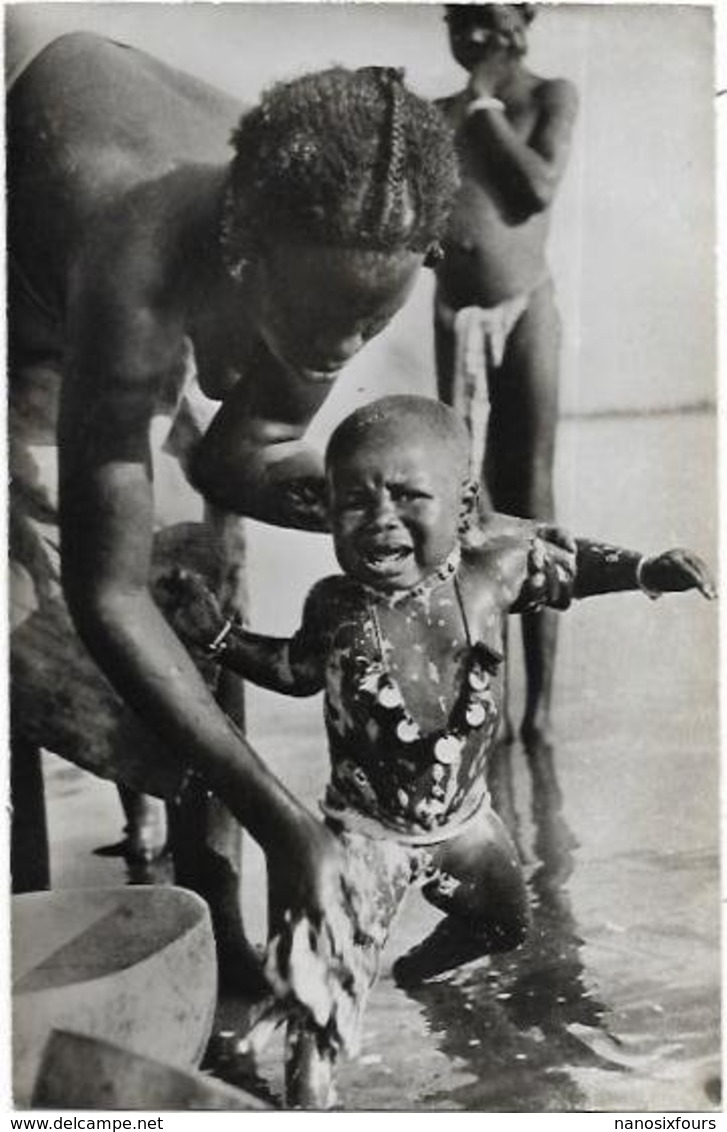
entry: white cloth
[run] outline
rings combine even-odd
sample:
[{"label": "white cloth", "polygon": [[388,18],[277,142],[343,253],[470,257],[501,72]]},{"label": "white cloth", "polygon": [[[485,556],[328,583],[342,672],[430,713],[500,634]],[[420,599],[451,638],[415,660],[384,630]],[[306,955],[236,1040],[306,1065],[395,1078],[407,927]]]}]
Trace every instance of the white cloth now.
[{"label": "white cloth", "polygon": [[529,294],[522,294],[491,308],[468,306],[455,311],[437,298],[437,316],[441,323],[455,334],[455,349],[452,392],[452,406],[464,420],[470,433],[470,474],[477,479],[481,477],[486,451],[487,430],[490,410],[489,377],[501,366],[509,336],[529,305]]}]

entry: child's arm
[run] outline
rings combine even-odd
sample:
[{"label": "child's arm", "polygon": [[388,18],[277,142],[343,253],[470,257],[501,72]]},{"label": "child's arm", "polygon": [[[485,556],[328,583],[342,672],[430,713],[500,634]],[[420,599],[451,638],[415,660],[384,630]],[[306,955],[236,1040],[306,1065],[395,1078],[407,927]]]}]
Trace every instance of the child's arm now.
[{"label": "child's arm", "polygon": [[580,598],[601,594],[640,589],[653,599],[667,592],[681,592],[696,588],[707,599],[716,598],[716,589],[706,566],[695,554],[683,549],[673,549],[654,556],[643,556],[637,552],[589,540],[577,539],[576,572],[573,597]]},{"label": "child's arm", "polygon": [[473,69],[470,85],[472,99],[467,114],[465,128],[481,159],[488,181],[494,182],[512,207],[517,209],[526,217],[547,208],[552,202],[568,161],[573,129],[578,110],[577,90],[569,81],[562,79],[544,82],[537,93],[537,121],[529,137],[523,139],[510,125],[504,104],[498,106],[500,99],[493,97],[488,66]]},{"label": "child's arm", "polygon": [[552,562],[540,538],[527,538],[524,532],[491,540],[480,551],[481,579],[491,585],[496,577],[501,607],[511,613],[523,613],[547,607],[565,609],[572,599],[625,591],[641,590],[653,599],[667,592],[681,592],[696,588],[708,600],[717,596],[707,566],[695,555],[683,549],[670,550],[656,556],[646,557],[637,552],[585,539],[576,540],[575,571],[566,573],[559,563]]},{"label": "child's arm", "polygon": [[306,600],[301,627],[293,638],[277,638],[248,631],[232,618],[224,617],[218,602],[200,576],[187,571],[178,570],[158,581],[155,588],[155,596],[178,635],[189,644],[197,646],[205,655],[261,687],[291,696],[308,696],[320,691],[323,685],[323,652],[320,636],[322,606],[319,599],[320,585],[313,589]]}]

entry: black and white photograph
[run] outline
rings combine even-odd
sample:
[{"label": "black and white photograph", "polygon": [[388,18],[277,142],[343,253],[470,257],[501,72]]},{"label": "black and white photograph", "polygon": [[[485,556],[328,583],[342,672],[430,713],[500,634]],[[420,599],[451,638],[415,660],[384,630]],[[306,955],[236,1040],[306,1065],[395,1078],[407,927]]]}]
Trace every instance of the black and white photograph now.
[{"label": "black and white photograph", "polygon": [[692,1114],[681,1126],[709,1130],[721,1108],[720,798],[715,8],[706,4],[319,2],[17,2],[4,4],[6,217],[9,964],[10,1111],[321,1112]]}]

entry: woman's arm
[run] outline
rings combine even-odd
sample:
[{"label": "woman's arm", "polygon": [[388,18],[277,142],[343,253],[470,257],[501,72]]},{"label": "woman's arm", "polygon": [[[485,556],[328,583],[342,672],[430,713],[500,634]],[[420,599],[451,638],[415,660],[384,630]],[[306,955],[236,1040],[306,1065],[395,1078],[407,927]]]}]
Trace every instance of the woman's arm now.
[{"label": "woman's arm", "polygon": [[526,550],[526,568],[513,596],[514,602],[509,612],[518,613],[546,605],[559,609],[566,609],[572,600],[576,566],[576,542],[566,531],[559,527],[538,521],[490,512],[482,518],[468,542],[476,549],[522,544]]},{"label": "woman's arm", "polygon": [[[498,188],[507,202],[526,218],[547,208],[552,202],[568,161],[573,130],[578,110],[578,97],[575,87],[567,80],[559,79],[543,83],[534,96],[537,104],[537,121],[529,137],[523,138],[512,128],[504,110],[494,106],[470,112],[464,125],[486,170],[488,179]],[[480,87],[476,69],[472,76],[470,87],[474,100],[483,93],[488,98],[490,91],[486,83]]]},{"label": "woman's arm", "polygon": [[262,344],[244,377],[229,393],[195,453],[191,467],[191,480],[205,497],[223,509],[283,527],[320,531],[329,530],[325,502],[325,482],[322,456],[302,439],[308,425],[330,391],[331,384],[304,382],[285,370]]},{"label": "woman's arm", "polygon": [[196,768],[267,853],[275,888],[294,906],[320,916],[340,901],[338,854],[332,838],[272,774],[217,705],[188,654],[152,600],[148,586],[154,515],[148,437],[158,377],[176,358],[180,333],[140,306],[129,315],[119,311],[98,286],[90,300],[71,309],[71,341],[59,427],[63,583],[71,615],[91,654],[120,694],[180,760]]}]

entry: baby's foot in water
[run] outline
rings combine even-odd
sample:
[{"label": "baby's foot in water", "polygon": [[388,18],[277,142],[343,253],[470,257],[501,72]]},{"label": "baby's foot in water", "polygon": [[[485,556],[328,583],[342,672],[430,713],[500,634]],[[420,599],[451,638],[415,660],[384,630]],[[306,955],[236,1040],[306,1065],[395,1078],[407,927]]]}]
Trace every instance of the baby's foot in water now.
[{"label": "baby's foot in water", "polygon": [[428,937],[393,963],[392,970],[396,984],[404,989],[413,987],[489,954],[493,950],[492,941],[486,940],[481,936],[476,936],[448,920],[442,920]]}]

